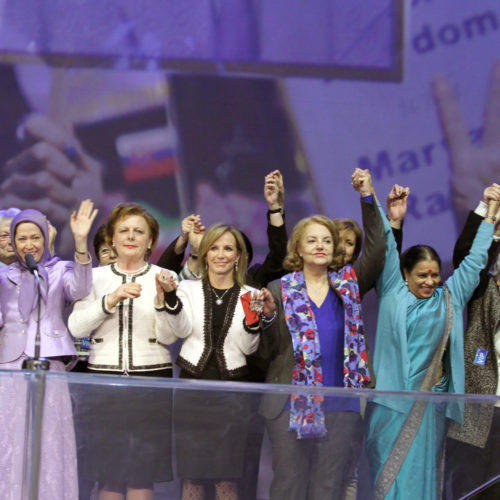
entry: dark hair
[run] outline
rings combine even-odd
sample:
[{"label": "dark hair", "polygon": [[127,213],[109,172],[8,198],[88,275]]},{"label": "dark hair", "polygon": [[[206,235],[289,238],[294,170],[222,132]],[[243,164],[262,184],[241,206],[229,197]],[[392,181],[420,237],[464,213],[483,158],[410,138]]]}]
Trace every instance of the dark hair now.
[{"label": "dark hair", "polygon": [[107,244],[111,246],[107,237],[106,229],[106,225],[101,225],[98,229],[93,239],[93,244],[95,255],[98,261],[99,261],[99,250],[102,245]]},{"label": "dark hair", "polygon": [[333,220],[333,221],[339,232],[343,230],[350,230],[354,232],[355,238],[355,247],[351,261],[348,263],[350,264],[354,263],[357,259],[360,253],[362,246],[362,242],[363,236],[362,231],[359,225],[355,220],[348,218],[339,218]]},{"label": "dark hair", "polygon": [[438,254],[432,247],[425,245],[416,245],[409,248],[401,255],[400,262],[401,268],[401,272],[405,271],[411,274],[411,272],[418,262],[427,260],[428,261],[436,261],[441,272],[441,260]]},{"label": "dark hair", "polygon": [[241,235],[243,239],[246,248],[247,254],[247,266],[249,266],[253,258],[253,248],[251,243],[249,239],[246,234],[242,231],[240,230]]}]

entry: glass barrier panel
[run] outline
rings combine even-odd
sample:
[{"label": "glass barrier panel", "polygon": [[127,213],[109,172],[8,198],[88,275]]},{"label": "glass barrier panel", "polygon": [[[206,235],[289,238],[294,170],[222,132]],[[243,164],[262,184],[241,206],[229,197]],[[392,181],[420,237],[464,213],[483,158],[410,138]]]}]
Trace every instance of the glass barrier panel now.
[{"label": "glass barrier panel", "polygon": [[[397,498],[463,498],[482,487],[492,496],[499,486],[500,397],[479,395],[450,395],[443,393],[394,393],[371,390],[350,390],[334,388],[312,389],[281,385],[131,377],[108,375],[18,372],[2,371],[0,375],[2,419],[2,470],[9,470],[0,479],[2,491],[20,491],[18,498],[37,487],[39,498],[67,498],[96,499],[100,490],[125,493],[127,488],[153,489],[155,499],[178,499],[183,489],[197,498],[214,498],[222,492],[237,499],[304,498],[314,490],[323,498],[370,499],[393,495]],[[39,484],[32,485],[36,473],[36,423],[41,414],[33,412],[41,396],[44,400],[40,440]]]}]

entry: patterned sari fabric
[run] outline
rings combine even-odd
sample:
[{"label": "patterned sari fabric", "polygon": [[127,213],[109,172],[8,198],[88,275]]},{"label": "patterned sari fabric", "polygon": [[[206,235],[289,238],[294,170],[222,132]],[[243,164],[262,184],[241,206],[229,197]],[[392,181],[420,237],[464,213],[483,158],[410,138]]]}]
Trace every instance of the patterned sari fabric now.
[{"label": "patterned sari fabric", "polygon": [[[375,484],[373,494],[373,499],[423,498],[431,500],[439,498],[441,484],[440,473],[443,445],[446,427],[445,418],[445,405],[419,400],[409,404],[407,412],[399,412],[385,406],[382,400],[370,404],[367,413],[367,452]],[[447,321],[447,313],[451,313],[451,303],[447,307],[445,294],[440,287],[431,298],[417,300],[408,307],[407,318],[407,345],[410,362],[407,390],[416,391],[448,392],[450,368],[449,362],[445,358],[444,373],[439,383],[434,384],[435,376],[428,376],[438,372],[435,368],[427,375],[429,367],[440,364],[443,350],[449,336],[447,326],[451,327],[453,316]]]},{"label": "patterned sari fabric", "polygon": [[[282,298],[286,322],[292,338],[295,363],[292,379],[292,385],[315,387],[323,386],[322,362],[318,330],[308,297],[304,276],[302,272],[294,272],[283,277],[281,281]],[[361,387],[370,382],[370,376],[367,365],[366,350],[358,284],[354,269],[349,265],[329,275],[330,284],[342,300],[344,308],[344,361],[343,365],[344,387]],[[296,431],[298,439],[324,437],[327,433],[323,408],[324,397],[320,394],[298,394],[291,395],[290,430]]]}]

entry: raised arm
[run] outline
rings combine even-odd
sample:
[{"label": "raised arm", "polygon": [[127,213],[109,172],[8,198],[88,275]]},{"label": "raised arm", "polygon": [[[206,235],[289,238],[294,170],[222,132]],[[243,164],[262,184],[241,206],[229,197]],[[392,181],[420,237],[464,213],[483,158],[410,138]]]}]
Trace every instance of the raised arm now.
[{"label": "raised arm", "polygon": [[189,233],[193,226],[196,216],[192,214],[183,219],[181,226],[181,234],[173,241],[170,244],[162,254],[158,260],[157,265],[164,268],[172,270],[178,274],[181,270],[186,248],[189,240]]},{"label": "raised arm", "polygon": [[92,224],[98,212],[94,207],[93,202],[89,199],[81,202],[78,210],[71,213],[70,220],[70,227],[73,234],[75,245],[75,260],[74,264],[67,264],[64,276],[64,290],[65,296],[68,301],[72,301],[81,299],[85,297],[90,293],[92,286],[92,260],[88,251],[87,240]]},{"label": "raised arm", "polygon": [[90,256],[88,252],[87,239],[92,225],[97,215],[98,210],[94,208],[93,202],[89,199],[82,201],[77,211],[73,211],[70,218],[70,226],[73,236],[75,242],[76,260],[83,264],[88,263]]},{"label": "raised arm", "polygon": [[[473,242],[476,233],[483,219],[487,215],[489,202],[500,199],[500,185],[494,183],[483,191],[483,197],[474,211],[470,212],[465,225],[455,244],[453,256],[453,262],[454,268],[457,268],[469,252]],[[498,224],[498,220],[496,222],[495,231]]]},{"label": "raised arm", "polygon": [[200,277],[201,273],[200,265],[198,259],[199,247],[205,231],[205,227],[202,222],[199,214],[194,221],[189,233],[190,253],[189,257],[180,274],[180,279],[197,279]]},{"label": "raised arm", "polygon": [[[385,261],[383,270],[377,280],[376,287],[377,294],[381,296],[389,293],[393,290],[400,288],[404,283],[400,269],[399,251],[395,237],[393,233],[394,229],[387,217],[383,214],[382,209],[379,204],[379,208],[384,229],[386,245]],[[390,192],[406,197],[404,202],[406,205],[406,199],[409,193],[409,188],[405,188],[395,185]]]},{"label": "raised arm", "polygon": [[264,195],[269,208],[267,214],[268,222],[267,230],[269,251],[263,263],[254,265],[247,270],[246,282],[252,286],[259,288],[266,286],[269,282],[279,278],[286,273],[282,266],[283,261],[286,255],[287,237],[287,233],[284,218],[284,187],[282,174],[277,170],[266,175],[264,186]]},{"label": "raised arm", "polygon": [[[483,191],[483,197],[475,211],[470,212],[461,233],[458,238],[454,247],[453,260],[454,268],[458,268],[463,259],[468,255],[477,231],[482,221],[485,214],[487,214],[489,201],[499,197],[500,195],[500,186],[497,184],[493,184]],[[500,240],[494,239],[489,248],[487,264],[480,273],[479,279],[479,283],[474,292],[472,299],[480,298],[485,292],[488,282],[489,271],[497,257],[500,244]],[[495,236],[500,238],[500,223],[499,221],[500,213],[497,212],[495,224]]]},{"label": "raised arm", "polygon": [[389,193],[386,199],[387,212],[387,216],[389,220],[397,246],[398,252],[401,255],[403,236],[402,228],[407,209],[407,201],[410,191],[408,187],[403,187],[397,184],[395,184]]},{"label": "raised arm", "polygon": [[373,187],[370,171],[357,168],[354,172],[352,178],[352,184],[355,190],[359,192],[361,196],[362,219],[364,234],[364,244],[362,253],[359,259],[353,265],[355,271],[358,279],[359,288],[361,297],[373,287],[384,265],[385,245],[384,230],[380,211],[375,200],[376,196]]}]

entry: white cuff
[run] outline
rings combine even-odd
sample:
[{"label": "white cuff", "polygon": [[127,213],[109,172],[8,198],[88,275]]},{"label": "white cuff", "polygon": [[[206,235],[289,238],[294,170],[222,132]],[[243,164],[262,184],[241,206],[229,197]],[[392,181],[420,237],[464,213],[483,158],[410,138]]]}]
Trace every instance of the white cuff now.
[{"label": "white cuff", "polygon": [[476,214],[482,217],[484,217],[487,215],[488,211],[488,206],[485,202],[481,200],[478,205],[474,211]]}]

